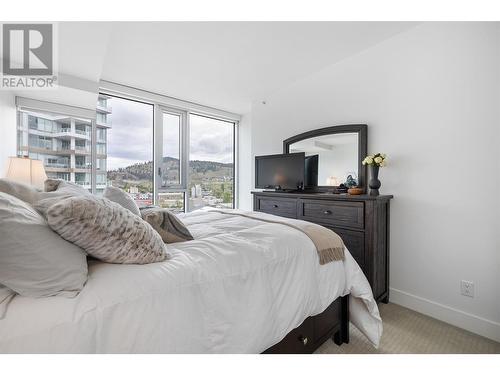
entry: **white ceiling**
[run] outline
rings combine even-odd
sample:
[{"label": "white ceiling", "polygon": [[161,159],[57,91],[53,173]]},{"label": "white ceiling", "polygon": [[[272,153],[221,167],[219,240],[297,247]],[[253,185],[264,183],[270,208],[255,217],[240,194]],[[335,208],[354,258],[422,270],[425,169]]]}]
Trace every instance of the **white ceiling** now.
[{"label": "white ceiling", "polygon": [[417,23],[397,22],[215,22],[210,23],[198,22],[161,22],[87,23],[60,23],[59,28],[59,72],[65,74],[93,81],[106,80],[238,113],[248,113],[252,102],[262,100],[277,90],[299,79],[355,54],[399,33],[414,27]]}]

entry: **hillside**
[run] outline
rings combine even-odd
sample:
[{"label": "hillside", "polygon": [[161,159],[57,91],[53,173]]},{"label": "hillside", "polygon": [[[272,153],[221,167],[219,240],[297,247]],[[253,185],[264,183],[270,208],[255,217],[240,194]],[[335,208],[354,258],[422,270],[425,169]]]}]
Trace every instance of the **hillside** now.
[{"label": "hillside", "polygon": [[[204,178],[213,178],[228,177],[232,176],[233,170],[233,163],[221,163],[209,161],[194,160],[189,162],[190,172],[192,179],[196,180]],[[108,180],[137,181],[151,179],[153,166],[151,161],[147,162],[134,164],[126,167],[108,171],[107,176]],[[163,157],[162,173],[163,177],[168,180],[174,180],[178,179],[179,164],[179,160],[171,157]]]}]

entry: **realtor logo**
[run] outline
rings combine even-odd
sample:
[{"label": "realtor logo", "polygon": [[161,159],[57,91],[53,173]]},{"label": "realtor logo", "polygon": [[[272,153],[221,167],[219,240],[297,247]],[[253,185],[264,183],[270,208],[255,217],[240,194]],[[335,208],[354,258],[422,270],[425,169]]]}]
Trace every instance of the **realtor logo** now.
[{"label": "realtor logo", "polygon": [[2,47],[1,88],[6,88],[10,89],[17,88],[53,88],[57,79],[55,75],[55,52],[54,39],[55,41],[54,24],[2,24]]}]

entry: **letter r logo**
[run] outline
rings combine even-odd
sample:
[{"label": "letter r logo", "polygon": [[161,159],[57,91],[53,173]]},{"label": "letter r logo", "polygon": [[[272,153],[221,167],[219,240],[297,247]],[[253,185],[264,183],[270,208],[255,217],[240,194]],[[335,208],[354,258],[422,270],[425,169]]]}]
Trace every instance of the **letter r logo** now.
[{"label": "letter r logo", "polygon": [[2,70],[4,75],[26,76],[27,75],[53,75],[53,24],[4,24],[2,32],[3,60],[3,66]]}]

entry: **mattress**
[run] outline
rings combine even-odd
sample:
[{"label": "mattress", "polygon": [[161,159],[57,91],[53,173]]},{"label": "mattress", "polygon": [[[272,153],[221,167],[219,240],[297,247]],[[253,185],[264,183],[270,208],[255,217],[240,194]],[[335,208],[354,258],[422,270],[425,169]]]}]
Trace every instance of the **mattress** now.
[{"label": "mattress", "polygon": [[346,250],[346,260],[320,265],[314,244],[304,233],[285,225],[262,222],[239,216],[226,215],[205,210],[179,215],[196,240],[168,245],[172,258],[164,262],[145,265],[125,265],[90,262],[88,281],[80,294],[72,299],[58,296],[38,299],[16,296],[9,305],[5,318],[0,321],[0,352],[5,353],[259,353],[280,341],[288,332],[301,324],[307,317],[321,313],[339,296],[350,294],[350,319],[368,338],[374,345],[378,345],[382,331],[382,323],[368,283],[359,266]]}]

